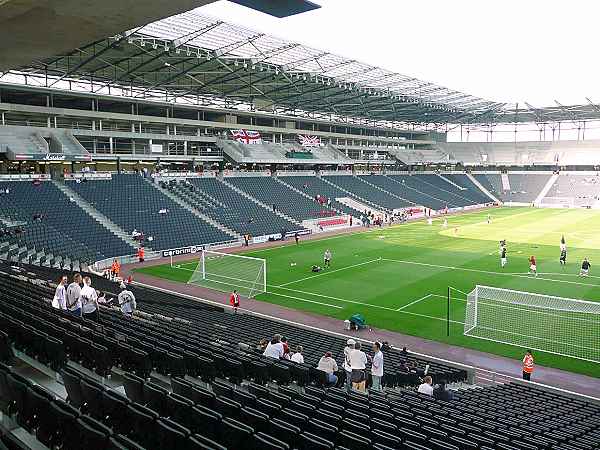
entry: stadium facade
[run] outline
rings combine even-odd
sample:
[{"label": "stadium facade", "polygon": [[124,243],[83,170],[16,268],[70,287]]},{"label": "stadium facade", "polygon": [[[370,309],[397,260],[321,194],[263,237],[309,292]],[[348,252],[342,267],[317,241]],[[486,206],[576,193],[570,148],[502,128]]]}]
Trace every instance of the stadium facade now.
[{"label": "stadium facade", "polygon": [[[374,169],[426,165],[448,168],[458,165],[483,166],[594,166],[600,163],[592,150],[598,145],[593,140],[563,143],[521,143],[513,145],[489,143],[446,143],[449,134],[469,135],[470,130],[496,129],[503,124],[536,124],[541,129],[552,128],[552,141],[559,139],[561,123],[578,123],[580,128],[600,118],[600,108],[595,104],[538,108],[494,102],[288,41],[204,15],[195,10],[171,17],[5,72],[0,75],[0,171],[33,170],[48,172],[73,164],[69,170],[79,170],[79,163],[96,163],[97,169],[114,170],[133,165],[178,163],[187,168],[232,167],[309,168],[345,168]],[[260,133],[261,145],[243,146],[230,145],[235,131]],[[306,142],[312,142],[314,151],[306,151]]]}]

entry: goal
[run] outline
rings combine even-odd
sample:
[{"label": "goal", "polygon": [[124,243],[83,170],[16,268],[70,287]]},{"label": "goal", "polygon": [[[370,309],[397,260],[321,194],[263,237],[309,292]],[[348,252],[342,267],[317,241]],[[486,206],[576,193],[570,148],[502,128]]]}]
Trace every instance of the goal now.
[{"label": "goal", "polygon": [[473,291],[468,294],[463,335],[521,347],[593,362],[600,362],[600,302],[594,302],[477,285]]},{"label": "goal", "polygon": [[239,294],[250,298],[266,291],[266,260],[264,259],[212,251],[202,250],[200,258],[194,271],[187,283],[227,292],[237,290]]}]

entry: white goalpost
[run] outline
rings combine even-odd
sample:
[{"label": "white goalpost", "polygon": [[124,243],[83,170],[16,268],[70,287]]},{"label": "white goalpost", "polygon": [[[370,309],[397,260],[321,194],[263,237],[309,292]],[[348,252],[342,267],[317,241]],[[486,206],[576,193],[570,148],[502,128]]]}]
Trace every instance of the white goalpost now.
[{"label": "white goalpost", "polygon": [[207,250],[202,250],[198,264],[187,283],[227,292],[237,290],[239,294],[250,298],[266,291],[267,284],[266,277],[266,260],[264,259],[220,252]]},{"label": "white goalpost", "polygon": [[588,361],[600,363],[600,302],[594,302],[477,285],[473,291],[468,294],[463,335],[491,341]]}]

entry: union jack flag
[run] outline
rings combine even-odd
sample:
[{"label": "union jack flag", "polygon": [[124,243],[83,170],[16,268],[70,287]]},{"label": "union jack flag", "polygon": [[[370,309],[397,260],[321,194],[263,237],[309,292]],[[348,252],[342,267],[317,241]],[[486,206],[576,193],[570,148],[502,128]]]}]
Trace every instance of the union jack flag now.
[{"label": "union jack flag", "polygon": [[298,137],[300,144],[304,147],[318,147],[322,144],[321,143],[320,137],[316,136],[304,135],[298,135]]},{"label": "union jack flag", "polygon": [[262,141],[260,133],[256,131],[250,131],[243,129],[238,130],[231,130],[232,138],[237,141],[246,144],[258,144],[262,143]]}]

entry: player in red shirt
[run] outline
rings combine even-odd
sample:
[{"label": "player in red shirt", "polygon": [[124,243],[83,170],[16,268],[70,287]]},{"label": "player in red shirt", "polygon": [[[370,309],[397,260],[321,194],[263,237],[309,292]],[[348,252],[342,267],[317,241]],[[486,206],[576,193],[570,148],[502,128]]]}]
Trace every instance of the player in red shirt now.
[{"label": "player in red shirt", "polygon": [[530,269],[528,273],[533,273],[537,278],[537,269],[536,260],[535,256],[531,255],[529,259]]},{"label": "player in red shirt", "polygon": [[230,297],[230,303],[233,308],[234,314],[235,312],[236,314],[240,304],[240,299],[239,295],[235,289],[231,294]]}]

